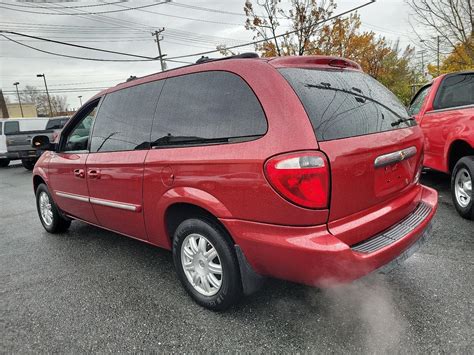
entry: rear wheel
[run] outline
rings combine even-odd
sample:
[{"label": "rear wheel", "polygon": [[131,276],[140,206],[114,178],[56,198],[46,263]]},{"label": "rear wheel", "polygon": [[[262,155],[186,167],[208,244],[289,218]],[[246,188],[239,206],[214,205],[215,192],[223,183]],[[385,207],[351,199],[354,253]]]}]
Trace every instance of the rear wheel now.
[{"label": "rear wheel", "polygon": [[7,167],[9,165],[10,161],[9,159],[0,159],[0,167]]},{"label": "rear wheel", "polygon": [[66,218],[61,215],[50,194],[49,190],[45,184],[40,184],[36,191],[36,201],[38,213],[41,222],[43,226],[48,232],[53,234],[58,233],[65,232],[69,227],[71,223],[71,220]]},{"label": "rear wheel", "polygon": [[35,165],[37,160],[35,159],[22,159],[21,161],[24,168],[28,170],[33,170],[33,169]]},{"label": "rear wheel", "polygon": [[242,287],[239,267],[235,251],[228,235],[216,224],[206,219],[193,218],[184,221],[178,226],[175,232],[173,242],[173,257],[176,270],[180,280],[186,290],[193,299],[202,306],[212,310],[219,311],[224,310],[238,302],[242,295]]},{"label": "rear wheel", "polygon": [[474,195],[472,185],[473,187],[474,167],[474,156],[470,156],[459,159],[454,168],[451,179],[451,192],[454,205],[459,214],[464,218],[474,220]]}]

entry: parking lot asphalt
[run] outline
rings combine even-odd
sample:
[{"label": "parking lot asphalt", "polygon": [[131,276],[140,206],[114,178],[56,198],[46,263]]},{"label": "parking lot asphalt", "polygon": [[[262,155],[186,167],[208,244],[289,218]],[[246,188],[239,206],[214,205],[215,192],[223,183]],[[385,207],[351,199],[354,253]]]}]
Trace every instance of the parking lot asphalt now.
[{"label": "parking lot asphalt", "polygon": [[44,231],[37,216],[31,182],[31,173],[19,166],[0,169],[0,352],[121,352],[143,351],[184,352],[278,352],[284,353],[300,351],[323,352],[357,352],[384,353],[390,351],[415,353],[430,352],[471,352],[474,347],[473,317],[474,283],[474,223],[458,216],[451,202],[448,176],[425,171],[422,182],[440,191],[440,206],[434,222],[433,237],[402,265],[388,274],[373,274],[349,285],[323,290],[276,280],[268,280],[263,289],[226,313],[213,313],[194,304],[181,287],[173,269],[171,254],[158,248],[79,222],[73,222],[68,234],[50,235]]}]

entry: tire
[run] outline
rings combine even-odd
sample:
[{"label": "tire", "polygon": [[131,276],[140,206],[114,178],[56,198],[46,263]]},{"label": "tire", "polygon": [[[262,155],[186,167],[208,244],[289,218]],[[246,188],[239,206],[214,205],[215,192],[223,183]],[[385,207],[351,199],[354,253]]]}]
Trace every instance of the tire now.
[{"label": "tire", "polygon": [[453,202],[458,213],[464,218],[474,220],[474,193],[472,188],[474,176],[474,156],[462,157],[456,164],[451,175],[451,193]]},{"label": "tire", "polygon": [[21,161],[24,168],[28,170],[33,170],[33,169],[35,165],[37,160],[35,159],[22,159]]},{"label": "tire", "polygon": [[0,159],[0,167],[7,167],[9,165],[10,161],[10,159]]},{"label": "tire", "polygon": [[[214,311],[222,311],[237,303],[242,296],[242,286],[239,266],[233,245],[229,236],[221,227],[212,221],[202,218],[192,218],[184,221],[177,227],[173,240],[173,258],[176,271],[181,282],[188,293],[197,304]],[[183,262],[190,265],[192,269],[184,269]],[[217,255],[212,259],[212,249],[213,247]],[[193,276],[197,282],[192,282]],[[195,243],[193,248],[193,238]],[[219,274],[219,264],[221,273]],[[207,259],[206,254],[210,255]]]},{"label": "tire", "polygon": [[[36,204],[39,217],[41,222],[43,226],[46,231],[53,234],[60,233],[67,231],[71,224],[71,220],[66,218],[62,216],[54,202],[48,189],[45,184],[40,184],[36,191]],[[49,218],[43,214],[44,208],[49,209]],[[46,206],[42,206],[42,204],[46,204]],[[47,206],[49,203],[49,207]]]}]

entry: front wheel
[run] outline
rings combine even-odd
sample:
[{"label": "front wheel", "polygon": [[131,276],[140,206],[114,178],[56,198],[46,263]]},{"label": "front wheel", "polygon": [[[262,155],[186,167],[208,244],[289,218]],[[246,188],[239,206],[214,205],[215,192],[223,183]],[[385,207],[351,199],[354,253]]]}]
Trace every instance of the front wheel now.
[{"label": "front wheel", "polygon": [[7,167],[10,163],[10,159],[0,159],[0,167]]},{"label": "front wheel", "polygon": [[35,165],[37,160],[35,159],[22,159],[21,161],[24,168],[28,170],[33,170],[33,169]]},{"label": "front wheel", "polygon": [[66,218],[61,215],[50,194],[49,190],[45,184],[40,184],[36,191],[36,202],[38,214],[41,222],[46,231],[53,234],[65,232],[69,227],[71,223],[71,220]]},{"label": "front wheel", "polygon": [[173,242],[173,259],[178,276],[185,289],[194,300],[202,306],[215,311],[225,310],[239,301],[242,295],[242,287],[239,267],[234,248],[229,236],[217,224],[206,219],[192,218],[182,222],[175,231]]},{"label": "front wheel", "polygon": [[474,220],[474,194],[472,189],[474,173],[474,156],[467,157],[464,157],[459,160],[454,167],[451,179],[451,192],[454,205],[459,214],[464,218]]}]

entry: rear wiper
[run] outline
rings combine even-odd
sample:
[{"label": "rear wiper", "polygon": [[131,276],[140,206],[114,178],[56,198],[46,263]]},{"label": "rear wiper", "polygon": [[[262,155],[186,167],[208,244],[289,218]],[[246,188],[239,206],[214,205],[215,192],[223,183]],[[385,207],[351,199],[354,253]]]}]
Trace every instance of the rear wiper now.
[{"label": "rear wiper", "polygon": [[[363,104],[367,101],[369,101],[379,105],[383,107],[402,120],[409,120],[411,119],[402,118],[399,114],[389,107],[379,101],[365,95],[356,93],[354,92],[362,92],[362,90],[352,86],[351,90],[342,89],[336,88],[331,87],[329,83],[321,83],[321,85],[317,85],[308,83],[305,83],[304,86],[309,88],[313,88],[330,90],[338,92],[341,92],[355,96],[356,101]],[[404,122],[402,121],[396,124]]]},{"label": "rear wiper", "polygon": [[409,117],[407,118],[401,118],[396,121],[392,122],[391,125],[393,127],[400,125],[402,123],[406,123],[410,121],[414,121],[416,119],[413,117]]},{"label": "rear wiper", "polygon": [[152,142],[151,143],[151,147],[188,144],[212,143],[228,142],[228,138],[207,138],[195,136],[174,136],[168,133],[167,135],[159,138]]}]

